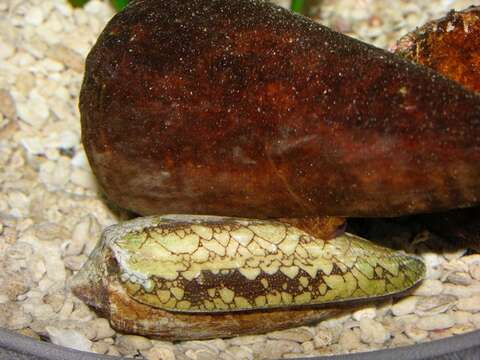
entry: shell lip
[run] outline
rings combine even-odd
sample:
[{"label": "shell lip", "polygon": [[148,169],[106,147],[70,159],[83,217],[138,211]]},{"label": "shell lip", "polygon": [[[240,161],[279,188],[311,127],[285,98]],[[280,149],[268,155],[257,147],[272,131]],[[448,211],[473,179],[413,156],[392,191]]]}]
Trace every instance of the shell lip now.
[{"label": "shell lip", "polygon": [[[380,303],[387,300],[407,296],[419,286],[423,280],[423,278],[410,287],[402,291],[373,297],[374,298],[355,298],[340,300],[333,302],[317,304],[308,304],[285,306],[246,309],[230,310],[202,311],[174,310],[176,309],[158,309],[173,314],[191,315],[200,314],[208,314],[212,316],[221,315],[237,315],[249,313],[262,313],[275,312],[281,310],[285,311],[308,310],[327,310],[332,309],[340,311],[347,310],[363,305],[376,303]],[[132,300],[142,305],[143,303],[132,298]]]}]

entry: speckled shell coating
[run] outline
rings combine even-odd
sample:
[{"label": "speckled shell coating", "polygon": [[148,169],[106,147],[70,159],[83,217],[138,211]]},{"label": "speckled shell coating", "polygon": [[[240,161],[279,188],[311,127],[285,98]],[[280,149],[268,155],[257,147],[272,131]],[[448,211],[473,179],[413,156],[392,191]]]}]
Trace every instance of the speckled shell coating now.
[{"label": "speckled shell coating", "polygon": [[116,204],[141,214],[179,213],[212,214],[259,218],[315,215],[362,216],[391,216],[473,205],[480,200],[480,97],[434,72],[376,48],[334,32],[309,20],[263,1],[251,0],[142,0],[134,2],[110,21],[88,57],[80,102],[83,142],[91,165],[106,195]]},{"label": "speckled shell coating", "polygon": [[[327,241],[314,237],[291,225],[282,222],[210,216],[166,215],[167,216],[139,218],[106,228],[99,244],[71,284],[73,293],[111,320],[118,330],[177,339],[227,336],[268,331],[317,321],[336,310],[311,306],[353,306],[363,301],[373,301],[405,292],[417,284],[425,275],[425,266],[419,258],[378,246],[350,234],[344,234]],[[261,323],[255,325],[255,318]],[[193,312],[197,317],[189,317]]]}]

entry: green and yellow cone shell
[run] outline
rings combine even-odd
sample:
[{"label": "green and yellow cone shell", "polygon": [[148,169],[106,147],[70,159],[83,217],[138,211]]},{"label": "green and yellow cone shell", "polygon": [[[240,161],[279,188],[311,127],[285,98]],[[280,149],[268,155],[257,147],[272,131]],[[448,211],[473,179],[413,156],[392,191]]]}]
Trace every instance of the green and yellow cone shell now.
[{"label": "green and yellow cone shell", "polygon": [[[424,276],[425,266],[419,258],[376,245],[359,237],[346,233],[327,241],[315,237],[291,225],[282,222],[210,216],[170,215],[141,218],[110,227],[104,233],[99,251],[109,250],[116,266],[109,266],[125,291],[132,299],[149,306],[171,312],[198,313],[219,313],[342,303],[350,301],[375,299],[400,293],[416,285]],[[92,274],[80,274],[78,276],[91,278]],[[81,271],[94,269],[91,264]],[[96,261],[94,255],[89,261]]]}]

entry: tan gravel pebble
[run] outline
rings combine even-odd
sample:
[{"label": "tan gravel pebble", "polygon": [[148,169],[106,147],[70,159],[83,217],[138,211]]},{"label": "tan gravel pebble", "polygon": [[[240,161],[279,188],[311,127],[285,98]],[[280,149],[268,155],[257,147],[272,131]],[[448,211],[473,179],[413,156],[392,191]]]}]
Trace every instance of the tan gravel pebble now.
[{"label": "tan gravel pebble", "polygon": [[11,91],[9,91],[5,89],[0,89],[0,113],[6,118],[13,120],[16,118],[16,108],[15,103],[10,92]]},{"label": "tan gravel pebble", "polygon": [[454,259],[444,264],[443,263],[443,267],[447,272],[447,277],[452,273],[459,272],[457,273],[468,272],[468,265],[461,259]]},{"label": "tan gravel pebble", "polygon": [[449,295],[442,295],[444,294],[433,297],[423,297],[419,298],[416,307],[415,313],[421,316],[428,315],[432,315],[437,314],[444,313],[448,310],[454,306],[457,299],[455,296]]},{"label": "tan gravel pebble", "polygon": [[55,313],[58,313],[62,308],[65,302],[65,295],[62,293],[48,293],[50,294],[46,294],[43,298],[43,302],[50,305]]},{"label": "tan gravel pebble", "polygon": [[33,319],[31,315],[20,310],[19,310],[8,319],[7,326],[8,328],[13,330],[17,330],[25,328],[30,325]]},{"label": "tan gravel pebble", "polygon": [[28,275],[29,274],[5,273],[0,276],[0,292],[7,296],[10,301],[16,301],[17,297],[29,291],[31,286],[31,281]]},{"label": "tan gravel pebble", "polygon": [[122,355],[116,346],[110,345],[107,352],[106,351],[106,355],[113,356],[118,356]]},{"label": "tan gravel pebble", "polygon": [[112,329],[108,321],[108,320],[102,318],[92,319],[89,323],[88,321],[88,326],[92,327],[95,331],[95,340],[101,340],[112,337],[115,335],[115,331]]},{"label": "tan gravel pebble", "polygon": [[198,350],[189,349],[185,351],[185,355],[188,359],[195,360],[209,360],[216,357],[216,353],[203,348],[204,349],[196,349]]},{"label": "tan gravel pebble", "polygon": [[296,353],[298,354],[302,353],[302,348],[297,342],[284,340],[267,340],[262,351],[260,355],[261,358],[270,359],[276,359],[281,357],[287,353]]},{"label": "tan gravel pebble", "polygon": [[473,284],[474,280],[470,274],[465,272],[453,272],[448,275],[446,279],[449,282],[454,284],[463,285],[467,286]]},{"label": "tan gravel pebble", "polygon": [[265,335],[260,335],[258,336],[243,336],[237,337],[227,340],[230,345],[249,345],[257,343],[263,343],[267,340]]},{"label": "tan gravel pebble", "polygon": [[441,294],[444,286],[440,280],[437,280],[425,279],[419,287],[414,290],[413,294],[419,296],[435,296]]},{"label": "tan gravel pebble", "polygon": [[386,342],[391,336],[390,332],[386,330],[384,326],[380,323],[374,320],[366,318],[360,320],[361,341],[368,344],[382,344]]},{"label": "tan gravel pebble", "polygon": [[454,335],[462,334],[475,330],[475,329],[474,325],[470,323],[465,323],[467,324],[457,324],[450,328],[451,333]]},{"label": "tan gravel pebble", "polygon": [[352,318],[357,321],[359,321],[363,319],[374,319],[376,316],[377,315],[376,308],[372,307],[368,307],[356,311],[352,314]]},{"label": "tan gravel pebble", "polygon": [[476,328],[480,328],[480,313],[474,313],[476,314],[471,314],[470,317],[471,322],[475,325]]},{"label": "tan gravel pebble", "polygon": [[469,266],[469,272],[472,278],[475,280],[479,281],[480,279],[480,264],[477,264]]},{"label": "tan gravel pebble", "polygon": [[70,68],[74,71],[79,73],[83,71],[84,65],[84,61],[82,56],[75,51],[66,46],[62,44],[55,44],[48,48],[46,55],[50,58],[57,61],[61,62],[66,66]]},{"label": "tan gravel pebble", "polygon": [[405,333],[408,337],[416,342],[420,342],[428,338],[429,332],[425,330],[420,329],[415,327],[410,327],[405,330]]},{"label": "tan gravel pebble", "polygon": [[471,266],[480,265],[480,254],[474,253],[476,254],[467,255],[463,257],[461,259],[463,263],[470,267]]},{"label": "tan gravel pebble", "polygon": [[455,323],[461,325],[472,323],[472,315],[470,312],[458,310],[454,310],[449,312],[451,316],[455,319]]},{"label": "tan gravel pebble", "polygon": [[145,359],[150,360],[175,360],[176,358],[174,353],[171,349],[165,348],[154,347],[147,350],[140,350],[141,354]]},{"label": "tan gravel pebble", "polygon": [[151,348],[152,344],[150,340],[144,337],[135,335],[121,335],[116,337],[116,345],[120,348],[125,349],[127,353],[134,352],[138,350],[147,350]]},{"label": "tan gravel pebble", "polygon": [[347,351],[351,351],[360,348],[360,338],[359,333],[353,330],[345,330],[341,335],[339,339],[339,344],[341,348],[346,350]]},{"label": "tan gravel pebble", "polygon": [[416,296],[410,296],[396,302],[391,308],[392,314],[396,316],[401,316],[413,313],[414,312],[419,298]]},{"label": "tan gravel pebble", "polygon": [[473,284],[468,286],[458,285],[447,283],[443,285],[443,294],[452,295],[457,297],[458,298],[465,298],[470,297],[476,295],[480,295],[480,284]]},{"label": "tan gravel pebble", "polygon": [[186,353],[193,354],[198,354],[195,356],[200,356],[201,353],[203,358],[207,354],[214,355],[218,355],[221,350],[218,346],[215,346],[215,343],[211,341],[190,341],[184,342],[181,346],[181,350]]},{"label": "tan gravel pebble", "polygon": [[74,309],[69,316],[69,318],[76,321],[85,322],[89,321],[95,318],[95,315],[91,309],[86,305],[82,303],[77,300],[77,301],[74,302]]},{"label": "tan gravel pebble", "polygon": [[480,295],[478,295],[468,298],[459,299],[456,304],[457,309],[470,312],[471,313],[475,313],[480,311]]},{"label": "tan gravel pebble", "polygon": [[314,332],[308,328],[304,327],[289,330],[273,332],[268,334],[267,337],[274,340],[289,340],[294,341],[299,343],[303,343],[313,339]]},{"label": "tan gravel pebble", "polygon": [[418,321],[419,317],[418,315],[414,314],[406,314],[408,315],[404,315],[396,317],[395,320],[397,322],[403,326],[405,325],[414,324]]},{"label": "tan gravel pebble", "polygon": [[246,360],[253,360],[254,358],[253,352],[251,349],[244,345],[245,346],[233,346],[228,349],[228,352],[232,354],[233,355],[235,359]]},{"label": "tan gravel pebble", "polygon": [[102,341],[97,341],[92,344],[91,351],[100,354],[106,354],[108,351],[110,346],[111,345]]},{"label": "tan gravel pebble", "polygon": [[68,256],[63,259],[66,268],[75,271],[79,271],[88,258],[86,255],[81,255],[77,256]]},{"label": "tan gravel pebble", "polygon": [[317,331],[314,337],[313,342],[315,348],[321,348],[332,344],[334,340],[334,335],[332,330],[330,329],[317,329]]},{"label": "tan gravel pebble", "polygon": [[447,314],[440,314],[432,316],[427,316],[420,318],[416,325],[419,329],[427,331],[445,329],[451,327],[455,324],[455,319],[451,315]]},{"label": "tan gravel pebble", "polygon": [[84,351],[90,351],[92,344],[83,334],[75,330],[64,329],[60,329],[52,326],[46,328],[51,341],[55,344],[63,346],[67,346],[73,349]]},{"label": "tan gravel pebble", "polygon": [[1,41],[0,39],[0,59],[2,60],[6,60],[15,54],[15,48],[10,44],[4,41]]},{"label": "tan gravel pebble", "polygon": [[315,347],[315,343],[312,341],[308,341],[301,344],[303,351],[303,353],[310,353],[314,351]]}]

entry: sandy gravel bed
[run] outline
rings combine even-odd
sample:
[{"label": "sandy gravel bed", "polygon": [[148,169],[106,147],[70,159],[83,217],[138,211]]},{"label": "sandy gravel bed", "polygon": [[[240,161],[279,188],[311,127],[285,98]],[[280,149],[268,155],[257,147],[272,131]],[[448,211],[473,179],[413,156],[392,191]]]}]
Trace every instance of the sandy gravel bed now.
[{"label": "sandy gravel bed", "polygon": [[[387,244],[422,254],[428,266],[428,279],[412,295],[397,302],[391,301],[346,313],[312,327],[305,327],[258,336],[177,343],[154,341],[142,337],[119,334],[67,290],[68,279],[82,266],[104,227],[117,222],[126,215],[110,210],[99,195],[80,142],[80,128],[77,104],[85,56],[113,11],[107,3],[93,0],[83,9],[72,9],[65,0],[2,0],[0,7],[0,326],[34,338],[97,353],[149,359],[269,359],[361,351],[412,344],[458,334],[480,328],[480,256],[466,249],[455,248],[416,225],[376,224],[374,237],[385,238]],[[399,36],[430,19],[444,15],[449,8],[460,9],[480,1],[450,0],[413,1],[409,0],[324,0],[321,7],[315,8],[315,19],[340,31],[388,49]]]}]

